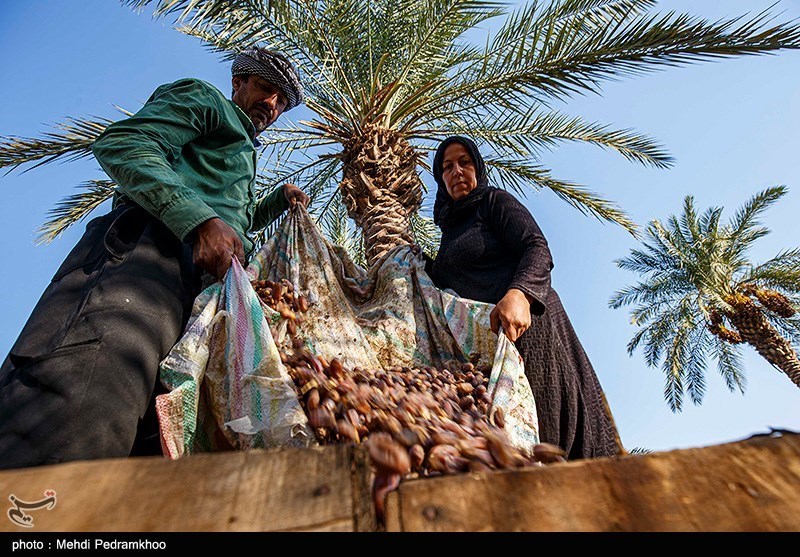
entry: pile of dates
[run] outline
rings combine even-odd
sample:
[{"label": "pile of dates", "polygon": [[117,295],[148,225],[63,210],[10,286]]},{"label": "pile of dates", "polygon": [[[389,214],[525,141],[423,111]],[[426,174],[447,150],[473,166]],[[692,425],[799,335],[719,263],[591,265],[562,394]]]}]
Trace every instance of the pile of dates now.
[{"label": "pile of dates", "polygon": [[[385,494],[397,487],[401,479],[458,473],[517,468],[565,461],[565,453],[558,447],[547,444],[536,445],[532,455],[526,455],[511,444],[504,430],[505,421],[502,409],[492,407],[490,395],[487,391],[490,368],[476,366],[480,355],[473,355],[470,362],[454,364],[442,369],[431,367],[414,368],[397,366],[387,369],[371,370],[347,367],[337,358],[330,359],[311,353],[299,337],[294,336],[291,350],[282,350],[281,357],[296,387],[301,404],[318,441],[322,444],[365,443],[376,471],[375,498],[380,517]],[[277,283],[262,280],[263,286],[257,291],[264,302],[293,322],[308,308],[304,297],[293,295],[294,289],[288,281]]]},{"label": "pile of dates", "polygon": [[263,303],[280,314],[282,318],[287,320],[287,330],[293,337],[297,331],[297,325],[304,320],[303,314],[308,310],[308,303],[307,298],[296,291],[292,283],[286,279],[275,282],[267,280],[256,280],[251,283],[257,295]]}]

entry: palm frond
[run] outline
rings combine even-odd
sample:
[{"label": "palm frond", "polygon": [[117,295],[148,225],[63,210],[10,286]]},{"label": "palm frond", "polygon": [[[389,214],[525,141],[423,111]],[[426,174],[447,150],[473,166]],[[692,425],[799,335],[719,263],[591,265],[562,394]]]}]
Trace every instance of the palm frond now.
[{"label": "palm frond", "polygon": [[640,327],[628,343],[626,349],[630,357],[633,355],[640,344],[648,338],[650,331],[650,326],[646,327]]},{"label": "palm frond", "polygon": [[347,254],[352,261],[361,267],[365,267],[366,257],[362,235],[349,217],[344,203],[340,194],[334,193],[319,213],[316,221],[320,225],[329,241]]},{"label": "palm frond", "polygon": [[[416,4],[417,20],[408,37],[409,43],[403,56],[403,66],[396,75],[391,75],[390,79],[400,84],[408,84],[411,91],[416,90],[421,78],[410,79],[416,71],[427,81],[434,77],[442,76],[460,61],[466,61],[462,45],[453,45],[457,38],[468,30],[487,20],[503,13],[500,3],[481,0],[435,0]],[[388,113],[393,112],[389,106]]]},{"label": "palm frond", "polygon": [[[652,139],[628,129],[617,130],[595,122],[587,122],[580,118],[554,112],[508,110],[492,114],[485,111],[469,110],[463,119],[454,119],[455,113],[448,115],[450,133],[471,136],[492,146],[496,152],[520,157],[535,156],[546,150],[551,150],[565,142],[580,142],[592,144],[618,152],[630,161],[658,168],[669,168],[674,160],[663,148]],[[431,132],[422,128],[413,133],[423,135]]]},{"label": "palm frond", "polygon": [[8,172],[23,165],[36,162],[24,171],[27,171],[55,161],[69,162],[91,156],[91,146],[96,139],[113,120],[95,117],[94,119],[76,118],[68,118],[65,122],[56,123],[53,127],[61,131],[43,133],[41,138],[29,138],[14,136],[0,136],[0,168],[9,168]]},{"label": "palm frond", "polygon": [[338,181],[341,171],[342,164],[339,159],[334,158],[330,159],[316,171],[314,176],[309,180],[305,180],[305,190],[312,200],[310,207],[310,212],[314,215],[321,215],[323,211],[323,207],[329,205],[331,201],[339,192]]},{"label": "palm frond", "polygon": [[63,199],[52,209],[48,213],[48,219],[37,231],[37,244],[50,243],[64,232],[70,226],[81,221],[102,203],[112,197],[116,190],[117,186],[112,180],[91,180],[78,187],[84,191],[69,196]]},{"label": "palm frond", "polygon": [[[665,379],[663,390],[663,395],[672,412],[676,413],[682,411],[683,397],[685,389],[683,385],[682,376],[676,372],[682,364],[681,357],[677,357],[672,360],[665,359],[663,368]],[[680,356],[681,352],[678,348],[683,345],[678,344],[672,352],[673,356]]]},{"label": "palm frond", "polygon": [[783,186],[775,186],[767,189],[755,195],[740,208],[730,222],[731,234],[731,242],[728,249],[729,257],[734,258],[741,258],[754,241],[768,234],[769,229],[760,225],[760,217],[765,210],[787,193],[787,189]]},{"label": "palm frond", "polygon": [[616,292],[611,298],[609,304],[612,309],[617,309],[623,306],[634,304],[640,304],[632,313],[636,323],[643,323],[649,320],[648,316],[655,312],[659,312],[664,305],[675,305],[689,293],[695,290],[693,286],[688,284],[678,272],[650,277],[647,281],[640,282],[635,285],[626,287]]},{"label": "palm frond", "polygon": [[593,216],[599,220],[607,220],[621,225],[633,235],[637,236],[638,230],[636,224],[621,210],[613,203],[604,199],[580,185],[553,178],[547,170],[526,160],[515,160],[485,156],[485,162],[488,168],[494,171],[499,179],[497,183],[505,187],[521,193],[532,186],[537,190],[544,188],[548,188],[560,198],[567,202],[582,213]]},{"label": "palm frond", "polygon": [[342,200],[341,195],[335,195],[326,211],[322,212],[318,221],[327,233],[327,237],[335,244],[344,248],[350,253],[354,251],[359,242],[357,230],[347,215],[347,210]]},{"label": "palm frond", "polygon": [[158,17],[177,14],[177,19],[184,20],[190,17],[197,19],[213,19],[221,16],[242,4],[241,0],[121,0],[123,5],[129,6],[136,11],[141,11],[146,7],[156,3],[153,16]]},{"label": "palm frond", "polygon": [[261,249],[268,240],[279,230],[283,223],[283,219],[285,218],[285,214],[276,219],[261,230],[255,230],[249,231],[248,235],[253,243],[254,248],[252,249],[256,252]]},{"label": "palm frond", "polygon": [[308,174],[312,174],[317,175],[312,170],[318,170],[320,166],[330,162],[329,158],[313,158],[309,161],[303,161],[287,160],[282,164],[264,165],[259,173],[257,180],[257,191],[270,190],[284,183],[289,182],[289,183],[302,181],[304,176]]},{"label": "palm frond", "polygon": [[[685,379],[686,389],[693,404],[701,405],[706,390],[705,375],[707,364],[707,358],[709,350],[713,344],[712,336],[703,326],[697,326],[696,320],[698,316],[691,308],[691,312],[684,316],[684,320],[687,326],[687,352],[683,372]],[[685,312],[690,308],[684,308]]]},{"label": "palm frond", "polygon": [[785,294],[792,295],[800,293],[800,249],[796,248],[783,251],[774,257],[758,265],[750,267],[740,278],[739,283],[755,283],[767,288],[773,289]]},{"label": "palm frond", "polygon": [[719,236],[719,225],[722,214],[723,208],[712,207],[712,208],[707,209],[699,219],[695,230],[693,230],[693,237],[696,241],[701,239],[704,237],[715,237]]},{"label": "palm frond", "polygon": [[[686,266],[691,259],[694,243],[691,233],[682,226],[683,214],[680,220],[676,215],[671,215],[666,220],[665,225],[658,221],[653,222],[653,227],[657,233],[673,251],[673,253],[680,255],[682,264]],[[685,200],[684,211],[684,216],[686,211],[693,211],[693,196],[687,196]]]},{"label": "palm frond", "polygon": [[660,244],[656,241],[649,243],[653,239],[649,227],[645,232],[642,244],[646,251],[636,249],[632,249],[630,255],[627,257],[615,260],[615,264],[620,268],[641,274],[661,273],[662,272],[671,273],[680,268],[680,260],[672,254],[660,249]]},{"label": "palm frond", "polygon": [[737,236],[744,231],[750,229],[759,225],[759,218],[763,212],[788,192],[786,186],[775,186],[762,191],[755,195],[741,207],[731,221],[732,235]]},{"label": "palm frond", "polygon": [[423,252],[432,257],[436,256],[440,244],[441,234],[440,229],[434,224],[433,219],[421,215],[419,211],[411,215],[411,224],[412,234],[415,242],[422,248]]},{"label": "palm frond", "polygon": [[664,396],[673,413],[682,411],[683,395],[688,390],[693,401],[701,400],[704,389],[703,373],[705,364],[703,356],[695,360],[694,354],[695,350],[702,347],[693,346],[692,337],[696,337],[698,332],[695,327],[691,302],[688,297],[676,310],[672,312],[671,330],[664,332],[666,351],[662,367],[666,378],[664,390]]},{"label": "palm frond", "polygon": [[[767,311],[765,314],[770,324],[787,340],[796,347],[800,347],[800,313],[796,313],[792,318],[784,318]],[[793,305],[797,311],[800,310],[800,306],[795,298]]]},{"label": "palm frond", "polygon": [[[679,307],[673,307],[668,310],[661,313],[661,319],[657,320],[651,320],[649,324],[642,329],[646,332],[639,340],[644,341],[644,347],[643,349],[646,363],[650,367],[657,367],[663,353],[671,343],[678,328],[680,321],[680,311]],[[632,355],[632,347],[629,342],[628,351]]]},{"label": "palm frond", "polygon": [[570,24],[577,21],[585,25],[591,25],[596,27],[605,26],[630,19],[645,12],[657,4],[657,0],[559,0],[550,4],[558,20],[565,24]]},{"label": "palm frond", "polygon": [[798,48],[800,44],[800,28],[794,24],[771,25],[772,17],[767,11],[747,20],[742,17],[711,22],[684,14],[643,14],[605,26],[557,25],[557,12],[535,13],[536,2],[521,10],[521,18],[511,17],[496,35],[495,43],[488,54],[490,61],[483,67],[464,74],[463,83],[473,83],[479,90],[493,82],[492,88],[503,88],[500,84],[528,87],[537,92],[560,98],[581,91],[597,92],[599,80],[654,71],[658,68],[739,55],[764,53],[783,48]]},{"label": "palm frond", "polygon": [[725,381],[728,388],[732,393],[737,388],[743,394],[747,384],[744,366],[743,366],[740,347],[724,341],[714,336],[715,342],[715,353],[718,363],[718,370]]},{"label": "palm frond", "polygon": [[694,198],[691,196],[686,196],[684,200],[684,208],[679,221],[677,219],[673,221],[676,225],[675,228],[688,243],[692,244],[698,240],[701,235],[698,215],[694,206]]}]

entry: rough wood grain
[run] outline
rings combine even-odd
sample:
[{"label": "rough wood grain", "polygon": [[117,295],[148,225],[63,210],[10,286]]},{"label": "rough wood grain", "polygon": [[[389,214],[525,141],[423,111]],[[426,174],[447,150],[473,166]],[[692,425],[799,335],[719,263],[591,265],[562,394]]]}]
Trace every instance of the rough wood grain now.
[{"label": "rough wood grain", "polygon": [[403,483],[387,502],[387,530],[392,531],[691,531],[800,531],[800,435],[787,434],[782,437],[756,437],[739,442],[702,448],[574,462],[522,470],[423,479]]},{"label": "rough wood grain", "polygon": [[351,481],[354,531],[373,532],[378,528],[372,494],[372,487],[374,476],[367,447],[359,444],[352,449],[352,477]]},{"label": "rough wood grain", "polygon": [[[406,482],[388,498],[386,531],[504,531],[527,530],[560,531],[800,531],[800,436],[787,434],[780,438],[761,437],[712,447],[571,463],[524,470],[435,478]],[[115,459],[0,472],[0,500],[7,501],[10,494],[28,502],[40,499],[48,488],[57,491],[56,508],[31,511],[35,528],[20,528],[7,519],[8,501],[0,519],[0,531],[22,532],[71,531],[371,531],[377,528],[370,495],[371,473],[364,447],[331,446],[314,449],[286,449],[199,455],[172,462],[161,458]]]},{"label": "rough wood grain", "polygon": [[352,485],[354,481],[366,481],[362,450],[347,446],[332,446],[310,449],[283,449],[203,454],[172,461],[157,457],[79,462],[11,471],[0,472],[0,497],[6,502],[10,493],[27,502],[42,499],[44,490],[53,489],[57,494],[57,505],[51,510],[37,510],[29,513],[34,519],[34,528],[21,528],[8,520],[5,507],[0,522],[0,531],[289,531],[293,530],[352,531],[360,526],[374,529],[374,518],[362,502],[354,505],[353,496],[360,489]]}]

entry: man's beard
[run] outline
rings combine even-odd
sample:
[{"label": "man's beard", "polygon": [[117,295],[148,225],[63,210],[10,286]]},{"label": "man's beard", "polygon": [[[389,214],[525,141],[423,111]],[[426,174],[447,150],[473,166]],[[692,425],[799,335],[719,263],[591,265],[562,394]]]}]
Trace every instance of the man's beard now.
[{"label": "man's beard", "polygon": [[251,112],[251,119],[258,135],[259,134],[267,129],[271,123],[273,114],[270,110],[259,107],[257,109],[255,106]]}]

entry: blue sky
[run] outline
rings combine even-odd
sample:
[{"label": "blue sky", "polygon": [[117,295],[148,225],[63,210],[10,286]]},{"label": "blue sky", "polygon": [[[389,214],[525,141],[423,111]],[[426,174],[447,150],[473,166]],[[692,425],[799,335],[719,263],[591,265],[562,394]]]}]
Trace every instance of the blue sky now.
[{"label": "blue sky", "polygon": [[[796,222],[800,207],[800,140],[800,52],[785,51],[772,56],[749,57],[675,68],[605,84],[602,96],[582,97],[565,102],[562,111],[623,128],[633,128],[658,139],[677,160],[673,169],[657,170],[634,165],[616,154],[587,146],[564,146],[543,158],[558,177],[583,183],[621,204],[638,224],[679,212],[685,195],[694,194],[698,207],[725,206],[727,216],[759,190],[782,183],[790,189],[786,197],[766,213],[764,221],[774,233],[758,242],[753,257],[758,262],[799,244]],[[702,406],[686,404],[682,413],[672,414],[663,398],[663,377],[660,369],[647,368],[640,354],[628,357],[625,346],[635,331],[625,310],[610,310],[606,304],[614,291],[637,280],[634,275],[616,268],[613,260],[626,256],[637,242],[620,228],[585,217],[546,191],[524,199],[548,239],[554,259],[553,283],[595,368],[610,402],[624,445],[655,450],[703,446],[741,439],[774,427],[800,430],[800,390],[749,348],[743,349],[748,381],[746,394],[730,393],[711,362],[707,376],[707,392]],[[204,79],[228,91],[229,67],[194,40],[171,29],[168,22],[137,14],[111,0],[4,0],[0,5],[0,51],[5,61],[0,69],[0,135],[35,136],[66,116],[96,115],[117,118],[115,104],[135,111],[159,84],[190,76]],[[0,238],[0,322],[0,353],[6,354],[49,280],[84,228],[78,224],[51,245],[34,246],[35,229],[46,220],[47,210],[84,180],[103,177],[94,159],[74,163],[52,165],[23,174],[17,171],[0,178],[0,217],[5,231]],[[660,9],[687,12],[713,19],[760,11],[770,6],[773,0],[664,0]],[[783,21],[800,17],[800,2],[783,0],[775,10]],[[306,116],[302,108],[289,113],[295,120]]]}]

